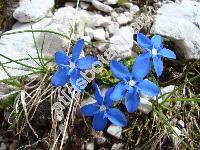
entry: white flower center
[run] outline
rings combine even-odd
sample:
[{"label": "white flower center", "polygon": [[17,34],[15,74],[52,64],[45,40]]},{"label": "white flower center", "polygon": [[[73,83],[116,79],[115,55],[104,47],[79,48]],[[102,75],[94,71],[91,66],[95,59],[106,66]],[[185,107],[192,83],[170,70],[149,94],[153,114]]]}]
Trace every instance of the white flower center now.
[{"label": "white flower center", "polygon": [[100,108],[101,111],[105,111],[106,110],[106,106],[105,105],[101,105]]},{"label": "white flower center", "polygon": [[130,80],[129,83],[129,85],[133,87],[134,85],[135,87],[136,82],[134,80]]},{"label": "white flower center", "polygon": [[157,51],[154,47],[152,50],[152,55],[157,55],[158,52]]}]

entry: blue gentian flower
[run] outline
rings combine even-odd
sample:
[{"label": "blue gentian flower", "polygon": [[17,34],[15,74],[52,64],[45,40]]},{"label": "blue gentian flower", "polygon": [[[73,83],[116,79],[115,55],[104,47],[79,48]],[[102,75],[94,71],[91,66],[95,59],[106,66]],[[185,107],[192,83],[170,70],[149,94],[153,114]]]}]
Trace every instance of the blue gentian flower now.
[{"label": "blue gentian flower", "polygon": [[132,75],[129,71],[128,68],[119,62],[115,60],[112,60],[110,66],[110,68],[114,76],[120,80],[120,81],[115,87],[110,97],[111,99],[116,101],[121,99],[125,97],[125,104],[127,111],[131,113],[132,112],[136,111],[138,107],[140,102],[139,91],[144,94],[148,95],[149,96],[155,96],[159,94],[159,88],[153,83],[146,79],[144,81],[143,79],[146,75],[144,70],[143,72],[143,68],[140,68],[139,70],[133,66],[132,71]]},{"label": "blue gentian flower", "polygon": [[78,85],[77,86],[77,81],[78,79],[82,79],[84,80],[83,76],[82,76],[80,71],[93,68],[92,67],[92,64],[97,60],[96,58],[92,56],[88,56],[80,58],[79,58],[82,51],[84,47],[84,41],[85,40],[81,39],[77,41],[72,50],[72,58],[68,57],[64,51],[59,51],[55,53],[54,57],[55,61],[58,66],[58,70],[53,74],[52,79],[51,81],[53,86],[57,87],[59,86],[63,86],[67,83],[70,82],[75,90],[80,92],[80,91],[84,90]]},{"label": "blue gentian flower", "polygon": [[115,125],[123,127],[127,125],[127,121],[125,116],[120,110],[115,108],[111,108],[111,106],[113,103],[114,102],[110,99],[110,95],[113,91],[113,88],[109,88],[106,93],[105,96],[106,97],[103,97],[97,84],[95,83],[94,82],[94,87],[95,91],[94,95],[96,102],[91,104],[87,104],[81,108],[81,110],[85,117],[86,116],[94,116],[92,124],[93,128],[97,131],[101,131],[102,130],[106,127],[108,120]]},{"label": "blue gentian flower", "polygon": [[138,33],[137,36],[137,41],[140,47],[141,47],[144,49],[144,53],[140,55],[140,56],[136,58],[135,63],[136,70],[145,72],[147,76],[148,72],[149,73],[151,66],[151,58],[153,59],[153,63],[156,74],[159,76],[162,74],[163,70],[163,63],[162,58],[164,57],[172,59],[176,59],[176,56],[174,52],[166,48],[163,48],[163,38],[159,35],[155,35],[150,39],[141,33]]}]

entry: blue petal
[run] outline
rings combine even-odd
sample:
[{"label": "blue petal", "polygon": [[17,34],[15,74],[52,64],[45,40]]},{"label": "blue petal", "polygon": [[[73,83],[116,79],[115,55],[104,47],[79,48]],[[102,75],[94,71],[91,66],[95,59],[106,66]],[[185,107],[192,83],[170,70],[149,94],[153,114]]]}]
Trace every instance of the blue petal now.
[{"label": "blue petal", "polygon": [[136,111],[138,107],[140,102],[140,98],[138,92],[136,88],[133,88],[132,90],[128,92],[125,98],[125,105],[128,112],[131,113]]},{"label": "blue petal", "polygon": [[99,108],[99,105],[96,103],[92,103],[94,104],[88,104],[84,105],[81,109],[81,111],[84,115],[85,116],[94,116],[95,113],[98,112]]},{"label": "blue petal", "polygon": [[94,62],[98,61],[96,60],[98,59],[92,56],[87,56],[82,58],[81,58],[77,60],[77,67],[80,69],[91,69],[93,66]]},{"label": "blue petal", "polygon": [[120,110],[115,108],[113,108],[109,109],[109,111],[107,112],[107,116],[110,121],[115,125],[123,127],[127,125],[127,120],[125,116]]},{"label": "blue petal", "polygon": [[82,76],[80,73],[80,71],[76,69],[75,69],[71,72],[70,77],[70,82],[74,89],[75,90],[80,93],[81,92],[84,90],[88,83],[87,82]]},{"label": "blue petal", "polygon": [[161,57],[159,57],[155,56],[154,58],[153,56],[153,62],[155,71],[158,77],[159,76],[162,74],[163,70],[163,60],[162,62]]},{"label": "blue petal", "polygon": [[114,60],[112,60],[110,64],[110,68],[112,72],[115,77],[121,80],[129,80],[130,78],[130,74],[128,68],[119,62]]},{"label": "blue petal", "polygon": [[136,80],[140,80],[144,78],[149,72],[151,67],[151,63],[150,59],[151,55],[150,53],[145,53],[137,57],[133,66],[132,73],[132,77]]},{"label": "blue petal", "polygon": [[121,82],[117,84],[114,89],[110,96],[110,98],[114,101],[116,101],[122,99],[126,93],[126,87],[127,85],[125,83]]},{"label": "blue petal", "polygon": [[164,48],[160,50],[159,53],[161,56],[173,59],[176,59],[176,56],[174,52],[168,49]]},{"label": "blue petal", "polygon": [[104,113],[105,112],[100,112],[96,114],[95,113],[92,124],[93,128],[97,131],[101,131],[106,127],[107,123],[107,118],[105,118]]},{"label": "blue petal", "polygon": [[159,49],[163,47],[162,42],[163,44],[163,38],[159,35],[154,35],[151,39],[151,40],[153,44],[154,48]]},{"label": "blue petal", "polygon": [[84,47],[84,41],[85,40],[81,39],[77,41],[72,50],[72,60],[75,61],[78,59]]},{"label": "blue petal", "polygon": [[110,97],[114,89],[114,87],[110,87],[112,88],[109,88],[106,92],[104,100],[104,105],[108,107],[110,107],[113,103],[114,102]]},{"label": "blue petal", "polygon": [[139,33],[137,35],[137,41],[140,47],[147,49],[151,49],[152,48],[152,44],[151,40],[144,35],[145,34]]},{"label": "blue petal", "polygon": [[144,80],[143,80],[140,82],[136,84],[136,86],[142,93],[147,95],[150,96],[155,96],[159,94],[159,87],[158,89],[157,85],[150,81],[146,79]]},{"label": "blue petal", "polygon": [[68,82],[69,78],[68,74],[67,76],[69,69],[70,68],[65,67],[63,68],[59,68],[53,75],[51,79],[51,81],[52,85],[56,87],[63,86]]},{"label": "blue petal", "polygon": [[56,64],[60,66],[61,65],[69,65],[70,59],[64,51],[59,51],[55,53],[54,56],[54,57]]},{"label": "blue petal", "polygon": [[95,83],[94,82],[93,86],[95,90],[94,95],[95,99],[98,103],[100,105],[104,104],[103,103],[103,97],[100,90],[98,85]]}]

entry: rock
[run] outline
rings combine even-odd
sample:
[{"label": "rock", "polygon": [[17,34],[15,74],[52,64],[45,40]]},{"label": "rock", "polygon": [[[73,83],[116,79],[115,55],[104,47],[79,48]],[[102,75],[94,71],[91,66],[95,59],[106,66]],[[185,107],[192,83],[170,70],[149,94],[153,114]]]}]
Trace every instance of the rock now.
[{"label": "rock", "polygon": [[[36,63],[29,57],[32,56],[33,58],[37,57],[37,54],[33,39],[33,37],[32,33],[24,32],[25,33],[6,35],[2,36],[0,40],[0,54],[5,56],[11,59],[17,60],[26,58],[30,58],[30,59],[25,61],[21,61],[21,62],[31,66],[36,66]],[[47,26],[48,26],[52,19],[50,18],[45,18],[40,21],[39,22],[30,24],[31,23],[24,24],[16,23],[18,24],[13,27],[15,27],[14,29],[7,32],[5,33],[8,33],[26,30],[31,29],[31,25],[34,30],[39,30],[43,29]],[[6,65],[6,66],[11,68],[6,68],[7,72],[12,76],[19,76],[24,75],[30,73],[29,70],[31,68],[25,68],[13,62]],[[0,80],[2,80],[8,78],[8,76],[1,68],[0,73]],[[1,55],[0,60],[2,63],[7,62],[10,60],[3,58]],[[39,32],[35,32],[34,34],[36,39],[38,37],[40,33]]]},{"label": "rock", "polygon": [[85,43],[85,45],[88,45],[91,41],[91,37],[89,36],[84,36],[80,38],[83,39],[84,39]]},{"label": "rock", "polygon": [[85,31],[85,35],[90,37],[92,40],[94,36],[93,33],[93,29],[91,28],[87,28],[86,26]]},{"label": "rock", "polygon": [[112,150],[123,150],[123,144],[121,143],[116,144],[118,143],[116,143],[114,144],[113,145],[111,149]]},{"label": "rock", "polygon": [[122,129],[122,127],[111,124],[108,128],[107,131],[107,133],[117,138],[117,139],[121,139]]},{"label": "rock", "polygon": [[126,15],[122,13],[122,14],[119,15],[116,19],[116,21],[120,24],[118,25],[123,25],[128,23],[129,20]]},{"label": "rock", "polygon": [[74,2],[66,2],[65,5],[65,7],[75,7],[76,5],[76,3]]},{"label": "rock", "polygon": [[112,13],[111,11],[111,16],[113,20],[117,20],[116,19],[119,15],[117,12],[113,11]]},{"label": "rock", "polygon": [[130,7],[130,12],[131,14],[135,14],[140,11],[139,7],[136,5],[134,5]]},{"label": "rock", "polygon": [[113,34],[112,35],[118,31],[119,29],[119,24],[117,22],[113,22],[108,26],[107,27],[107,32],[108,30],[109,34]]},{"label": "rock", "polygon": [[185,122],[184,124],[183,120],[178,120],[177,122],[179,126],[180,124],[181,128],[185,128]]},{"label": "rock", "polygon": [[124,6],[128,8],[129,9],[131,9],[132,6],[133,8],[134,4],[133,3],[127,2],[123,4],[125,5]]},{"label": "rock", "polygon": [[111,5],[117,4],[118,2],[118,0],[106,0],[106,4]]},{"label": "rock", "polygon": [[124,58],[130,56],[131,56],[132,53],[131,50],[133,46],[133,35],[130,29],[128,28],[130,27],[124,26],[126,27],[121,27],[110,39],[110,43],[109,50],[110,50],[119,54],[120,56],[120,58]]},{"label": "rock", "polygon": [[171,39],[179,49],[177,49],[178,53],[185,57],[187,59],[200,59],[200,29],[197,24],[198,24],[197,21],[200,15],[200,3],[197,2],[193,0],[183,0],[180,4],[174,3],[164,4],[157,12],[157,16],[155,17],[155,21],[152,27],[151,32],[155,34],[159,34],[163,36],[165,36]]},{"label": "rock", "polygon": [[24,23],[25,22],[36,22],[40,20],[46,16],[51,10],[54,6],[54,0],[30,0],[32,1],[28,1],[25,3],[21,3],[21,5],[14,11],[13,16],[16,19],[20,22]]},{"label": "rock", "polygon": [[128,22],[132,21],[133,17],[133,15],[129,12],[124,12],[124,13],[127,18]]},{"label": "rock", "polygon": [[95,14],[93,17],[93,23],[92,23],[94,27],[98,27],[102,26],[105,27],[111,24],[112,23],[111,18],[110,16],[106,17],[103,16],[98,14]]},{"label": "rock", "polygon": [[97,9],[104,12],[108,13],[112,11],[113,9],[113,8],[100,2],[96,0],[92,0],[92,5]]},{"label": "rock", "polygon": [[129,10],[130,12],[135,14],[136,13],[140,11],[139,7],[138,6],[128,2],[124,4]]},{"label": "rock", "polygon": [[108,43],[106,42],[95,42],[94,45],[99,51],[104,52],[108,47]]},{"label": "rock", "polygon": [[[66,49],[68,48],[68,44],[69,40],[68,40],[64,37],[56,35],[57,34],[45,33],[41,33],[37,38],[36,40],[37,44],[38,47],[41,48],[43,47],[43,50],[46,55],[48,55],[53,56],[55,52],[59,50]],[[67,30],[69,29],[62,26],[64,25],[53,23],[52,24],[44,28],[44,30],[54,31],[60,33],[67,33],[69,38],[69,36],[70,30]],[[43,45],[43,41],[44,39],[44,43]]]},{"label": "rock", "polygon": [[[76,13],[75,9],[74,8],[69,6],[70,7],[64,7],[57,10],[58,11],[54,13],[52,21],[50,25],[45,28],[46,30],[50,30],[65,34],[69,38],[72,31],[72,27],[74,24],[75,18],[76,20],[74,34],[72,38],[72,40],[76,40],[84,36],[84,31],[86,24],[87,21],[91,19],[89,19],[82,17],[82,15],[86,16],[87,15],[91,16],[84,10]],[[69,40],[64,37],[59,36],[55,34],[47,33],[41,33],[37,39],[37,44],[40,49],[43,45],[43,47],[45,52],[48,52],[48,54],[52,54],[51,55],[55,53],[55,51],[68,48],[68,44]],[[43,39],[45,36],[44,45],[43,44],[43,43]]]},{"label": "rock", "polygon": [[79,12],[78,10],[78,15],[80,20],[84,22],[82,23],[84,23],[86,27],[94,27],[94,23],[93,25],[94,21],[93,22],[94,17],[93,19],[94,14],[91,12],[84,10],[80,10]]},{"label": "rock", "polygon": [[6,144],[5,143],[1,143],[0,148],[0,150],[6,150],[7,148]]},{"label": "rock", "polygon": [[94,143],[93,142],[90,142],[86,143],[86,150],[94,150]]},{"label": "rock", "polygon": [[[161,87],[161,92],[158,96],[158,97],[162,95],[163,95],[163,97],[159,99],[158,98],[158,103],[161,103],[163,100],[163,98],[165,99],[168,95],[170,93],[175,89],[175,86],[173,85],[169,85],[169,86],[162,88]],[[166,103],[167,105],[170,103]]]},{"label": "rock", "polygon": [[150,113],[152,110],[152,103],[150,102],[148,97],[143,98],[145,97],[141,97],[140,100],[140,104],[138,108],[140,111],[146,114]]},{"label": "rock", "polygon": [[106,31],[102,28],[98,28],[94,30],[93,31],[93,35],[95,40],[105,41],[105,35],[106,37],[105,32]]},{"label": "rock", "polygon": [[83,9],[88,9],[90,6],[90,4],[86,2],[82,2],[81,0],[80,5],[80,7]]}]

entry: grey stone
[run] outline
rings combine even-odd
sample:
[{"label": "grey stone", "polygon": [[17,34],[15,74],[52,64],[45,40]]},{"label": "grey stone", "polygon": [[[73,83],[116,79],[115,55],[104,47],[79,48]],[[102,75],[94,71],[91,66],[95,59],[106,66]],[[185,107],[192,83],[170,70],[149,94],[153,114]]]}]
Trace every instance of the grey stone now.
[{"label": "grey stone", "polygon": [[92,5],[97,9],[104,12],[108,13],[112,11],[114,9],[108,5],[106,5],[97,0],[92,0]]},{"label": "grey stone", "polygon": [[118,0],[106,0],[106,2],[104,3],[111,5],[117,4],[118,2]]},{"label": "grey stone", "polygon": [[129,27],[127,26],[123,27],[121,27],[110,39],[110,43],[109,50],[110,50],[119,54],[120,58],[124,58],[130,56],[131,56],[132,53],[131,50],[133,46],[133,35]]},{"label": "grey stone", "polygon": [[86,150],[94,150],[94,143],[92,142],[87,142],[86,145]]},{"label": "grey stone", "polygon": [[110,16],[105,17],[99,14],[95,14],[94,16],[93,14],[93,20],[92,18],[93,22],[94,23],[92,23],[94,27],[100,27],[101,26],[105,27],[111,24],[112,23],[111,18]]},{"label": "grey stone", "polygon": [[90,4],[86,2],[80,2],[80,7],[83,9],[88,9],[90,6]]},{"label": "grey stone", "polygon": [[[2,36],[0,40],[0,54],[5,56],[11,59],[17,60],[26,58],[30,58],[30,59],[25,61],[21,61],[21,62],[31,66],[36,66],[36,63],[31,59],[29,55],[30,55],[34,58],[37,57],[37,54],[33,39],[33,37],[32,33],[24,32],[25,33],[6,35]],[[23,24],[18,23],[16,24],[14,29],[7,32],[5,33],[8,33],[26,30],[31,30],[31,25],[34,30],[39,30],[43,29],[47,26],[48,26],[51,21],[51,18],[45,18],[40,21],[39,22],[30,24],[31,23]],[[24,75],[30,73],[29,68],[26,68],[13,62],[6,65],[6,69],[8,73],[12,76],[19,76]],[[2,68],[0,71],[0,81],[9,77]],[[0,60],[2,63],[10,61],[8,59],[1,57]],[[34,32],[35,38],[36,38],[41,34],[39,33]]]},{"label": "grey stone", "polygon": [[119,24],[117,22],[113,22],[108,26],[107,27],[107,32],[108,30],[109,34],[113,34],[112,35],[118,31],[119,29]]},{"label": "grey stone", "polygon": [[159,34],[163,36],[165,36],[171,39],[176,45],[178,47],[177,52],[183,56],[187,59],[200,59],[200,29],[198,25],[198,21],[197,21],[200,15],[200,3],[193,0],[183,0],[180,4],[174,3],[164,4],[159,10],[158,8],[157,14],[155,18],[155,21],[152,27],[151,32],[155,34]]},{"label": "grey stone", "polygon": [[118,25],[123,25],[128,23],[129,20],[127,16],[126,15],[122,13],[122,14],[119,15],[116,19],[116,21],[120,24]]},{"label": "grey stone", "polygon": [[40,20],[46,16],[50,12],[54,5],[54,0],[31,0],[33,1],[28,1],[21,3],[19,7],[14,11],[13,16],[14,18],[23,23],[26,22],[36,22]]},{"label": "grey stone", "polygon": [[105,41],[105,35],[106,37],[105,33],[105,30],[102,28],[98,28],[93,30],[93,35],[95,40],[104,41]]},{"label": "grey stone", "polygon": [[113,145],[111,149],[112,150],[123,150],[123,144],[121,143],[117,143],[113,144]]},{"label": "grey stone", "polygon": [[122,131],[122,127],[111,124],[108,128],[107,131],[107,133],[117,138],[117,139],[121,139],[122,137],[121,138]]}]

